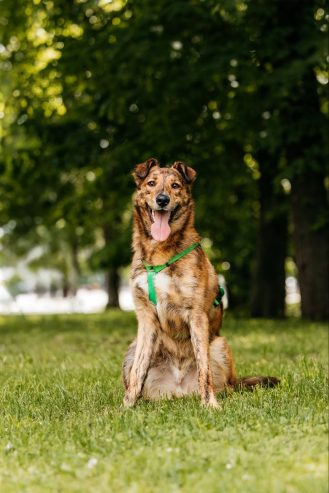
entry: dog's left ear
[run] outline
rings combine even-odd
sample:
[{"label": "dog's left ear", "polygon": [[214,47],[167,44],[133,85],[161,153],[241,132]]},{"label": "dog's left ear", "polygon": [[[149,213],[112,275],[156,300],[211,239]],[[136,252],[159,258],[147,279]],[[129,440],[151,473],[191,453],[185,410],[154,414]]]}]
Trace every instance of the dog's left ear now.
[{"label": "dog's left ear", "polygon": [[146,161],[142,163],[136,165],[132,174],[134,178],[136,184],[139,186],[144,179],[146,178],[150,171],[152,167],[157,166],[155,167],[160,167],[158,162],[155,158],[151,158]]},{"label": "dog's left ear", "polygon": [[191,184],[195,181],[197,174],[195,170],[187,165],[180,161],[178,161],[173,164],[172,168],[176,169],[182,176],[185,182],[190,185]]}]

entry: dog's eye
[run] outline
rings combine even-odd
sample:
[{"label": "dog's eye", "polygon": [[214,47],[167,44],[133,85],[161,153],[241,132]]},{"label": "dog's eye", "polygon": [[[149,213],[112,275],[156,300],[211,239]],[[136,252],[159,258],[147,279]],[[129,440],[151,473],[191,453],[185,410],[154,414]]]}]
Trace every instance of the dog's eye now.
[{"label": "dog's eye", "polygon": [[178,183],[173,183],[172,186],[173,189],[177,189],[181,187],[180,186]]},{"label": "dog's eye", "polygon": [[150,181],[146,184],[151,187],[154,187],[155,185],[155,181],[153,180]]}]

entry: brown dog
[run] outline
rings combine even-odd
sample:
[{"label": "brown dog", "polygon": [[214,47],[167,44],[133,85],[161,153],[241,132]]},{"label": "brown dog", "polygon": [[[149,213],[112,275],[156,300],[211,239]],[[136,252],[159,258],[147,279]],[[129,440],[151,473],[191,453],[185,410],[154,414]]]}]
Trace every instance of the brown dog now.
[{"label": "brown dog", "polygon": [[[199,244],[200,238],[194,227],[194,208],[191,196],[191,186],[196,177],[196,172],[181,162],[175,162],[171,168],[160,168],[155,158],[135,166],[133,174],[137,187],[134,203],[133,258],[131,276],[138,323],[137,338],[130,346],[124,360],[123,375],[125,389],[124,406],[133,406],[140,396],[154,400],[187,395],[199,391],[203,404],[214,408],[219,406],[214,393],[239,384],[250,386],[261,384],[272,386],[279,382],[275,377],[253,377],[237,380],[231,352],[225,338],[218,335],[223,315],[223,304],[213,305],[218,291],[218,279],[214,269]],[[180,258],[171,262],[172,257],[183,252],[190,247],[192,248]],[[161,266],[161,271],[152,273],[153,266]]]}]

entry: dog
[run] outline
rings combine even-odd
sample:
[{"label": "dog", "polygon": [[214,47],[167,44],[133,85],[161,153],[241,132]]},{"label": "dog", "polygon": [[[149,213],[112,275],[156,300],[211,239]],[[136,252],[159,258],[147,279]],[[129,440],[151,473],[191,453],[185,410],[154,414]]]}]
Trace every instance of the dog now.
[{"label": "dog", "polygon": [[223,317],[223,305],[218,298],[218,276],[200,244],[200,237],[194,226],[194,205],[190,190],[196,177],[196,171],[182,162],[176,162],[170,167],[160,167],[156,159],[152,158],[134,167],[133,175],[137,188],[133,201],[133,257],[131,275],[132,288],[138,323],[137,337],[130,346],[125,356],[123,366],[123,380],[125,389],[124,406],[133,407],[140,396],[148,400],[177,397],[199,393],[203,405],[212,408],[220,407],[215,395],[224,389],[242,385],[251,388],[256,385],[274,386],[280,381],[274,377],[255,377],[237,378],[231,350],[225,338],[219,335]]}]

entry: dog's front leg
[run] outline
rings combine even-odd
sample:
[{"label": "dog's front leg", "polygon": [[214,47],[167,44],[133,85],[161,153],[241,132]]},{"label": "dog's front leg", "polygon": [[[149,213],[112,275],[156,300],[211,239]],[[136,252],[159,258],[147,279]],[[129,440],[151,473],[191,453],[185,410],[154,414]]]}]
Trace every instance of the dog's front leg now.
[{"label": "dog's front leg", "polygon": [[133,407],[141,393],[144,381],[147,375],[151,359],[156,343],[158,335],[158,324],[152,311],[148,308],[144,308],[143,311],[137,309],[138,326],[137,341],[134,361],[130,373],[127,387],[124,399],[124,405],[127,407]]},{"label": "dog's front leg", "polygon": [[199,391],[201,396],[202,403],[207,406],[214,408],[220,407],[214,392],[212,376],[210,364],[209,345],[209,323],[207,315],[201,311],[193,311],[191,315],[190,322],[191,339],[196,360],[197,367]]}]

